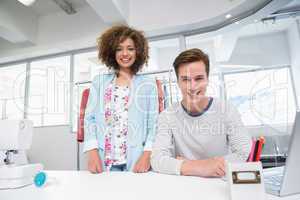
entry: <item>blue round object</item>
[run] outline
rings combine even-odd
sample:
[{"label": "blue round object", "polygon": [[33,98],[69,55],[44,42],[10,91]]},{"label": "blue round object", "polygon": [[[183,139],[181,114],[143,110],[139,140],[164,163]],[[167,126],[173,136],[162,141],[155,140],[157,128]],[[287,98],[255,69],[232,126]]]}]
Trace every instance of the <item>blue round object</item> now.
[{"label": "blue round object", "polygon": [[34,178],[34,184],[38,187],[39,187],[43,186],[46,181],[47,177],[45,172],[39,172],[39,174],[38,172]]}]

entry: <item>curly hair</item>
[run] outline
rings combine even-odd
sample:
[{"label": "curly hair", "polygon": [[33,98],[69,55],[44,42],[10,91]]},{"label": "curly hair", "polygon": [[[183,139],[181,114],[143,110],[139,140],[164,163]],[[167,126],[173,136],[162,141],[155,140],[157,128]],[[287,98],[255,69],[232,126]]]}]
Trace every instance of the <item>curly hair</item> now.
[{"label": "curly hair", "polygon": [[124,25],[120,25],[118,26],[114,26],[105,31],[97,40],[98,54],[98,59],[103,63],[110,69],[113,68],[117,73],[120,68],[115,58],[117,48],[119,44],[128,38],[132,39],[135,45],[136,51],[136,60],[130,68],[132,73],[135,74],[142,68],[144,64],[147,64],[149,57],[148,53],[149,49],[148,42],[143,33],[143,32],[134,29]]}]

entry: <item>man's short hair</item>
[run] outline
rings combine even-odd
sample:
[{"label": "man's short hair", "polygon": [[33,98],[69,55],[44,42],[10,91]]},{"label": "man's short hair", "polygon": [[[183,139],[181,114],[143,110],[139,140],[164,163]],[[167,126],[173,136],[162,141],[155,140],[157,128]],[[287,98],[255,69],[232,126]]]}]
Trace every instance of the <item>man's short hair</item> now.
[{"label": "man's short hair", "polygon": [[176,73],[177,78],[178,76],[178,71],[179,67],[183,64],[186,64],[194,62],[201,61],[205,64],[205,68],[207,76],[209,76],[209,56],[206,54],[201,50],[197,48],[192,48],[194,49],[189,49],[180,53],[175,59],[173,63],[174,68]]}]

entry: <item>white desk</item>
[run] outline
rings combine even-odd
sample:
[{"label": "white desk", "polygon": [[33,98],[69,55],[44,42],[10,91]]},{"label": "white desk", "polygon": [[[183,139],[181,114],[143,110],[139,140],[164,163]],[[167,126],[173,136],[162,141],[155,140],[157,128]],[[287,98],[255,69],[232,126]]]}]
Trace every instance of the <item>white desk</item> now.
[{"label": "white desk", "polygon": [[[129,172],[114,172],[98,174],[91,174],[86,171],[46,171],[49,177],[48,184],[42,188],[38,188],[33,185],[19,189],[9,190],[0,190],[0,200],[18,200],[22,199],[39,200],[95,200],[99,199],[140,200],[156,200],[160,199],[177,200],[197,200],[201,199],[218,200],[229,200],[229,193],[226,182],[219,179],[209,179],[196,177],[176,176],[160,174],[151,172],[143,174],[136,174]],[[283,198],[279,198],[268,194],[268,200],[300,200],[300,195],[296,195]],[[117,191],[115,188],[119,188]]]}]

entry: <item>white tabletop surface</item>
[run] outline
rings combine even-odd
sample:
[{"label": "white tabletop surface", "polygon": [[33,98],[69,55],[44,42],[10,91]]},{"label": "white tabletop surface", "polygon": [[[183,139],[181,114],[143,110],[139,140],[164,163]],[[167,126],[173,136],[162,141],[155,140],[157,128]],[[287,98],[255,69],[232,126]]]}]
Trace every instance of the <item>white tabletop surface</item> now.
[{"label": "white tabletop surface", "polygon": [[[48,178],[47,184],[43,188],[38,188],[33,185],[18,189],[4,190],[0,190],[0,200],[18,200],[22,199],[39,200],[56,200],[60,199],[75,200],[109,199],[132,200],[155,200],[159,199],[178,200],[197,200],[201,199],[218,200],[229,200],[229,192],[227,187],[227,183],[220,179],[167,175],[152,172],[141,174],[136,174],[129,172],[107,172],[100,174],[92,174],[86,171],[46,171]],[[267,195],[267,199],[272,200],[300,200],[300,195],[294,195],[283,198],[279,198],[272,195]]]}]

